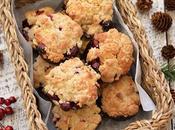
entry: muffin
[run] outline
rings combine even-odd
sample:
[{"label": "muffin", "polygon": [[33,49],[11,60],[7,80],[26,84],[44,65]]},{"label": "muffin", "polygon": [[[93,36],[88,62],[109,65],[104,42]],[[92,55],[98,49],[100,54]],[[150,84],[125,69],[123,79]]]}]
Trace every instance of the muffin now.
[{"label": "muffin", "polygon": [[129,76],[124,76],[119,79],[121,80],[115,81],[116,82],[110,84],[106,84],[102,87],[104,87],[102,94],[102,110],[106,113],[111,117],[129,117],[135,115],[139,110],[140,101],[139,100],[139,96],[135,90],[136,86],[131,77]]},{"label": "muffin", "polygon": [[26,17],[29,25],[33,25],[29,28],[24,28],[23,30],[23,34],[26,39],[27,40],[31,42],[34,49],[36,49],[43,59],[44,59],[52,63],[60,63],[60,62],[70,58],[75,57],[79,54],[79,49],[81,48],[82,44],[81,38],[83,34],[83,32],[81,26],[70,18],[70,17],[64,14],[60,13],[50,13],[48,14],[42,13],[39,15],[37,15],[35,20],[30,20],[31,13],[27,13]]},{"label": "muffin", "polygon": [[[27,21],[26,21],[29,26],[36,24],[37,20],[37,17],[40,15],[44,15],[42,14],[47,15],[49,15],[54,13],[55,12],[53,8],[49,7],[44,7],[37,10],[34,10],[28,11],[25,13],[25,17]],[[24,26],[24,23],[23,24]]]},{"label": "muffin", "polygon": [[36,31],[35,30],[33,43],[35,47],[36,46],[43,58],[52,61],[50,62],[58,63],[62,60],[73,57],[77,56],[79,52],[79,47],[80,49],[82,44],[81,37],[83,33],[81,27],[69,17],[66,15],[59,13],[55,13],[57,14],[52,14],[49,16],[43,15],[40,17],[39,17],[37,22],[36,25],[37,27],[39,24],[39,28]]},{"label": "muffin", "polygon": [[63,111],[59,106],[55,106],[52,111],[54,117],[53,120],[55,122],[55,126],[61,130],[95,130],[98,125],[101,121],[101,117],[99,113],[100,113],[101,110],[95,104],[93,105],[84,107],[84,108],[77,110]]},{"label": "muffin", "polygon": [[95,34],[94,38],[90,43],[92,47],[89,51],[87,55],[86,60],[89,64],[101,74],[101,78],[103,82],[108,82],[110,83],[116,80],[119,80],[120,76],[126,74],[127,74],[130,69],[133,62],[133,47],[130,38],[126,35],[117,31],[116,29],[111,29],[107,32],[96,34]]},{"label": "muffin", "polygon": [[46,77],[46,86],[44,87],[44,91],[53,97],[53,101],[54,99],[60,105],[62,109],[66,111],[67,110],[80,108],[83,106],[89,106],[95,103],[97,98],[98,98],[97,87],[98,89],[99,85],[97,82],[98,79],[100,79],[100,75],[98,74],[89,66],[84,65],[82,61],[78,58],[74,58],[69,60],[68,60],[56,67],[52,69]]},{"label": "muffin", "polygon": [[96,33],[102,32],[103,30],[102,26],[100,25],[104,23],[104,22],[111,21],[112,19],[113,14],[113,10],[112,6],[113,2],[112,0],[68,0],[66,3],[66,13],[74,20],[81,25],[84,31],[85,32],[92,35]]},{"label": "muffin", "polygon": [[33,74],[34,78],[33,76],[34,80],[34,87],[36,88],[44,86],[44,85],[46,81],[45,77],[55,65],[49,63],[44,60],[39,56],[38,56],[35,61],[34,64]]},{"label": "muffin", "polygon": [[32,42],[33,38],[34,38],[34,34],[33,34],[35,29],[37,28],[32,26],[35,25],[37,20],[37,17],[44,14],[47,15],[49,15],[55,12],[54,11],[51,7],[44,7],[42,8],[41,8],[37,10],[31,10],[26,12],[25,15],[25,20],[23,20],[22,25],[22,33],[24,37],[27,41]]}]

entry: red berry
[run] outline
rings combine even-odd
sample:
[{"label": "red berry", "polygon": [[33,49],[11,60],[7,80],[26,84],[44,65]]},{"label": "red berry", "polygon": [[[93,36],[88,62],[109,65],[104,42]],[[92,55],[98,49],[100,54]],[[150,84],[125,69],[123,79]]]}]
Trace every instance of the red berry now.
[{"label": "red berry", "polygon": [[4,109],[0,108],[0,120],[2,120],[4,118],[5,114],[5,113]]},{"label": "red berry", "polygon": [[0,97],[0,105],[4,104],[5,100],[4,98]]},{"label": "red berry", "polygon": [[6,125],[5,130],[13,130],[13,127],[11,126],[7,126]]},{"label": "red berry", "polygon": [[5,110],[5,114],[10,115],[14,113],[13,109],[10,107],[6,107]]},{"label": "red berry", "polygon": [[5,130],[2,128],[0,128],[0,130]]},{"label": "red berry", "polygon": [[10,103],[15,103],[17,101],[15,97],[13,96],[12,96],[8,99],[12,102]]},{"label": "red berry", "polygon": [[5,101],[5,105],[8,106],[12,105],[11,104],[11,103],[10,99],[6,99]]}]

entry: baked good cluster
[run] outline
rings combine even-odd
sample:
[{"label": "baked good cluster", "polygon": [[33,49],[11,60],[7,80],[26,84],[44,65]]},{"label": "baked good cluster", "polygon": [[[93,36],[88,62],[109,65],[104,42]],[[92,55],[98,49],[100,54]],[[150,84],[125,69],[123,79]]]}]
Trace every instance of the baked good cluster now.
[{"label": "baked good cluster", "polygon": [[[54,116],[53,120],[56,127],[62,130],[95,130],[102,120],[101,112],[112,118],[116,118],[120,117],[127,118],[135,115],[138,113],[140,104],[139,97],[135,84],[131,76],[129,76],[129,72],[134,61],[133,52],[133,47],[131,39],[125,34],[120,32],[116,29],[116,25],[112,22],[113,14],[112,0],[65,0],[65,5],[64,10],[57,11],[50,7],[45,7],[35,10],[29,10],[25,15],[25,19],[22,24],[23,27],[22,32],[24,36],[33,49],[37,56],[34,62],[34,88],[41,88],[47,97],[54,103],[54,107],[52,111]],[[101,103],[97,103],[98,99]]]}]

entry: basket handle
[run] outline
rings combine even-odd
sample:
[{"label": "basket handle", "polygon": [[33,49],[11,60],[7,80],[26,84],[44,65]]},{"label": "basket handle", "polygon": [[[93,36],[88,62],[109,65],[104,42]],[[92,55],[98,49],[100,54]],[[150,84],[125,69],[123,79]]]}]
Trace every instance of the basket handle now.
[{"label": "basket handle", "polygon": [[41,117],[41,115],[37,108],[36,104],[36,100],[33,94],[33,88],[29,77],[28,76],[28,68],[26,63],[24,60],[23,52],[21,47],[20,46],[15,29],[16,27],[14,20],[14,19],[11,14],[11,1],[13,0],[1,0],[0,5],[0,22],[3,26],[3,28],[5,35],[7,45],[9,53],[10,53],[11,60],[15,67],[16,75],[20,88],[21,86],[22,95],[24,102],[29,123],[30,129],[31,130],[47,130],[47,128]]},{"label": "basket handle", "polygon": [[163,73],[161,71],[159,66],[151,56],[150,51],[148,46],[148,42],[146,34],[144,28],[141,23],[138,19],[137,16],[137,12],[135,7],[132,3],[131,0],[116,0],[117,3],[121,14],[125,22],[133,33],[134,37],[137,42],[139,46],[140,54],[141,58],[142,68],[144,76],[143,78],[144,84],[148,90],[150,92],[154,92],[154,97],[152,94],[152,97],[154,100],[156,104],[156,110],[153,112],[152,119],[139,121],[132,123],[125,129],[127,130],[131,130],[139,128],[152,129],[158,129],[162,126],[164,126],[167,124],[171,117],[173,112],[174,103],[171,95],[169,86],[165,78]]}]

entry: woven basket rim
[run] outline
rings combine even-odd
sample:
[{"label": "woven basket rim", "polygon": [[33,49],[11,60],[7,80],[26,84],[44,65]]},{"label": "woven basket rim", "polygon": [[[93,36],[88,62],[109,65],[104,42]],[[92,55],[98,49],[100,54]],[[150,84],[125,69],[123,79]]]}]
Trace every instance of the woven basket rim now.
[{"label": "woven basket rim", "polygon": [[[160,70],[154,59],[152,59],[149,53],[148,40],[144,29],[141,23],[137,17],[137,13],[136,9],[130,0],[116,0],[121,14],[125,22],[133,33],[134,37],[137,42],[139,47],[142,64],[141,64],[144,75],[144,81],[145,85],[150,92],[155,92],[152,95],[155,101],[156,105],[156,109],[152,115],[152,119],[148,120],[143,120],[134,122],[129,125],[125,130],[132,130],[141,128],[147,130],[158,129],[162,126],[165,126],[172,116],[174,103],[173,102],[169,86],[163,74]],[[27,117],[28,117],[31,130],[47,130],[46,124],[42,121],[41,116],[37,108],[36,104],[36,100],[33,94],[33,88],[30,79],[27,74],[28,74],[28,68],[26,63],[24,59],[23,52],[18,40],[15,28],[16,26],[13,17],[11,13],[11,1],[6,0],[2,0],[0,4],[0,22],[3,26],[4,34],[5,32],[5,37],[7,42],[8,50],[11,56],[11,59],[15,67],[16,73],[17,78],[23,94],[23,98],[25,101],[25,105],[27,113]]]}]

